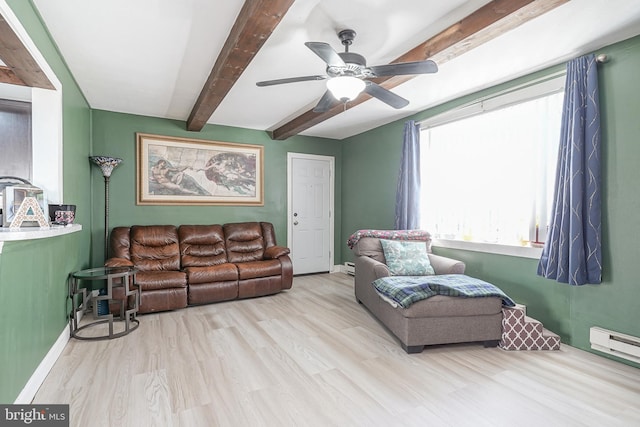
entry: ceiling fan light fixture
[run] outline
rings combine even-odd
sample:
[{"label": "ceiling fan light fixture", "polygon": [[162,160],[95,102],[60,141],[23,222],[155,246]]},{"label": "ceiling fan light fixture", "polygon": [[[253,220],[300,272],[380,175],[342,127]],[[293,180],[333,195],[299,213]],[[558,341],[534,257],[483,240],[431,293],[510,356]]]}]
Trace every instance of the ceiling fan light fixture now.
[{"label": "ceiling fan light fixture", "polygon": [[337,100],[345,102],[354,100],[365,88],[366,85],[364,81],[359,78],[352,76],[337,76],[328,80],[326,84],[327,88]]}]

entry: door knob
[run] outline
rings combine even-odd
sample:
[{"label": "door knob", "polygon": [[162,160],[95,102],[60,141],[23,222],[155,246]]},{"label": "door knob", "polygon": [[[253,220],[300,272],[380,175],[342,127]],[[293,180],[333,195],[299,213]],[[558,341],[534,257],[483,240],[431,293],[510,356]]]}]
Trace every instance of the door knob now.
[{"label": "door knob", "polygon": [[293,225],[294,223],[294,225],[298,225],[298,221],[294,221]]}]

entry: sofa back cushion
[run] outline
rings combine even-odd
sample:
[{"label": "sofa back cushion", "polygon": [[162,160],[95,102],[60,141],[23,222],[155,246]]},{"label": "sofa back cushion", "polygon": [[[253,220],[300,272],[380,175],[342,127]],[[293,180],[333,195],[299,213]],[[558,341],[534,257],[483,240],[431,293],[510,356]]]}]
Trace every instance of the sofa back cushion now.
[{"label": "sofa back cushion", "polygon": [[191,267],[200,267],[223,264],[227,262],[227,258],[223,228],[221,225],[181,225],[178,230],[180,245],[180,252],[182,268]]},{"label": "sofa back cushion", "polygon": [[244,223],[234,223],[223,225],[228,261],[234,263],[263,260],[265,245],[260,222],[246,222]]},{"label": "sofa back cushion", "polygon": [[130,233],[130,248],[131,260],[138,269],[142,271],[175,271],[180,270],[180,254],[177,227],[170,225],[155,225],[151,226],[132,226]]}]

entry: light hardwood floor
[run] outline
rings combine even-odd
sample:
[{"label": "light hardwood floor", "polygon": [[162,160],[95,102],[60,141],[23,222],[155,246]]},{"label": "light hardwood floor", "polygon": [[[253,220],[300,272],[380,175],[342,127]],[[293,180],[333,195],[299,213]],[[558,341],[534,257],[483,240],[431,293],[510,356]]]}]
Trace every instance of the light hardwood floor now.
[{"label": "light hardwood floor", "polygon": [[442,426],[640,426],[640,370],[566,346],[556,352],[511,352],[470,344],[431,347],[419,354],[407,355],[391,335],[354,300],[352,278],[342,273],[297,277],[291,290],[272,296],[207,305],[170,312],[140,316],[140,328],[127,336],[110,341],[90,342],[71,340],[36,396],[34,403],[70,403],[71,426]]}]

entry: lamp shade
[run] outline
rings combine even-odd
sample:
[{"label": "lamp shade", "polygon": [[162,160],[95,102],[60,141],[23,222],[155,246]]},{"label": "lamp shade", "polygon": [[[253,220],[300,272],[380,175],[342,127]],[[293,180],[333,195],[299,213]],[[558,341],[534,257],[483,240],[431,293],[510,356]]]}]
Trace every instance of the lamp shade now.
[{"label": "lamp shade", "polygon": [[105,178],[109,178],[114,168],[119,165],[123,159],[106,156],[90,156],[89,159],[94,163],[100,167],[103,175]]},{"label": "lamp shade", "polygon": [[344,102],[354,100],[364,89],[366,85],[364,81],[356,77],[350,76],[337,76],[339,77],[334,77],[328,80],[326,84],[328,89],[336,99]]}]

